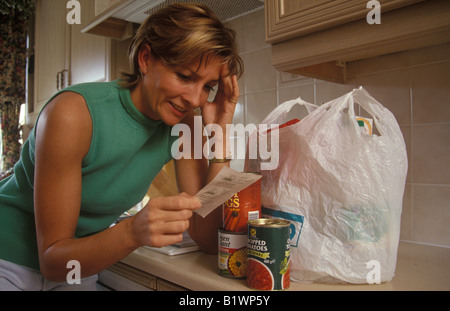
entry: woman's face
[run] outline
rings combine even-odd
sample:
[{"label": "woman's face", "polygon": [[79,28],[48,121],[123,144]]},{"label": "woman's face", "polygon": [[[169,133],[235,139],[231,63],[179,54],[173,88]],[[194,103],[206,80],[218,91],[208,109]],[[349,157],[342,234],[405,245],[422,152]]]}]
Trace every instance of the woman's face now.
[{"label": "woman's face", "polygon": [[169,125],[174,125],[178,123],[189,113],[194,109],[203,105],[207,100],[210,92],[219,82],[220,72],[222,65],[222,59],[211,55],[206,61],[198,62],[184,66],[173,68],[166,67],[163,63],[152,56],[148,47],[147,51],[148,55],[143,57],[144,61],[141,70],[143,74],[143,78],[141,83],[136,89],[132,91],[132,99],[138,110],[148,117],[155,120],[160,120]]}]

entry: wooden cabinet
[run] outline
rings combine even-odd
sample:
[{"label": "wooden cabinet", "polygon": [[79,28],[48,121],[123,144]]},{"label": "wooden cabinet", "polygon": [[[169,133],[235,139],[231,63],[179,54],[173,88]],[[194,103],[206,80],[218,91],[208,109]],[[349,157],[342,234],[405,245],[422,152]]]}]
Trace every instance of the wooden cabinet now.
[{"label": "wooden cabinet", "polygon": [[[267,21],[266,26],[267,41],[271,43],[279,42],[296,37],[308,34],[357,20],[365,19],[369,11],[367,7],[367,1],[357,0],[336,0],[332,1],[326,0],[270,0],[266,2]],[[425,0],[378,0],[382,12],[386,12],[420,2]]]},{"label": "wooden cabinet", "polygon": [[91,0],[79,0],[82,6],[81,24],[74,24],[70,26],[71,30],[71,47],[70,62],[71,84],[76,84],[91,81],[109,81],[110,55],[110,39],[89,34],[82,33],[81,31],[88,22],[93,19],[95,15],[94,2]]},{"label": "wooden cabinet", "polygon": [[272,63],[277,70],[336,82],[345,83],[346,79],[345,62],[432,45],[443,43],[450,40],[450,0],[385,0],[373,1],[380,4],[380,24],[368,24],[366,17],[373,7],[366,8],[369,1],[353,0],[266,0],[266,40],[272,44]]},{"label": "wooden cabinet", "polygon": [[110,55],[110,40],[106,38],[82,33],[81,30],[86,23],[93,18],[95,12],[94,1],[86,0],[79,0],[81,8],[80,12],[81,24],[68,24],[66,17],[71,9],[66,8],[67,1],[55,0],[36,0],[35,34],[35,61],[34,94],[33,107],[28,109],[27,124],[33,124],[41,108],[59,89],[72,84],[91,81],[109,81]]},{"label": "wooden cabinet", "polygon": [[99,278],[98,282],[102,285],[112,290],[121,291],[133,290],[138,291],[186,291],[187,289],[178,285],[128,265],[121,262],[118,262],[99,273]]},{"label": "wooden cabinet", "polygon": [[[34,114],[38,112],[42,106],[57,90],[57,77],[58,73],[65,69],[69,69],[70,41],[70,29],[66,23],[66,8],[64,2],[56,0],[38,0],[36,3],[35,36],[35,76],[33,109],[27,110],[32,114],[30,118],[35,118]],[[34,123],[34,121],[27,120],[27,123]]]}]

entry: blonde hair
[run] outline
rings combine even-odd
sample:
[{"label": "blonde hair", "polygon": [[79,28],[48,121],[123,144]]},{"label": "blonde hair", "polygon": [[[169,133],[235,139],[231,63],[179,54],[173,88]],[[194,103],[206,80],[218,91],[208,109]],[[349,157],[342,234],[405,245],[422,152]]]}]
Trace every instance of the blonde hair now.
[{"label": "blonde hair", "polygon": [[174,4],[163,8],[150,15],[139,28],[131,43],[128,51],[131,73],[125,73],[121,85],[130,89],[135,87],[139,82],[141,78],[138,56],[141,47],[146,44],[150,46],[153,56],[170,68],[192,64],[199,60],[207,60],[210,55],[219,56],[224,62],[229,64],[230,74],[240,77],[243,72],[243,63],[238,54],[234,31],[224,25],[208,7],[198,4]]}]

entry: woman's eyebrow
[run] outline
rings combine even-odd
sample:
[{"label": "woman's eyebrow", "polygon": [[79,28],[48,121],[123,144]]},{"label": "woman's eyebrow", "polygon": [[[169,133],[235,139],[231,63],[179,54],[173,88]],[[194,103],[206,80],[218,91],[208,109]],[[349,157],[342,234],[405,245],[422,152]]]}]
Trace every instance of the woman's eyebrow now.
[{"label": "woman's eyebrow", "polygon": [[[190,71],[192,75],[195,79],[199,79],[203,77],[202,76],[198,74],[198,72],[188,67],[184,67],[189,71]],[[208,82],[217,84],[220,82],[220,78],[216,78],[218,79],[213,79]]]},{"label": "woman's eyebrow", "polygon": [[211,80],[210,82],[216,84],[220,83],[219,82],[219,80],[217,79],[213,79],[215,80]]}]

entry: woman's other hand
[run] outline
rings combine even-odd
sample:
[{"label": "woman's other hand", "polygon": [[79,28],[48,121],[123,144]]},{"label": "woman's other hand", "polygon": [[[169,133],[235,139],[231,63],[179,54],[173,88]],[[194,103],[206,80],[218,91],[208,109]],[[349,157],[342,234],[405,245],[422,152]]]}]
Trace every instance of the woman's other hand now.
[{"label": "woman's other hand", "polygon": [[184,193],[179,194],[181,195],[166,197],[158,197],[150,200],[142,210],[134,216],[133,225],[133,229],[135,237],[139,244],[144,246],[161,247],[166,246],[180,242],[183,238],[183,232],[187,230],[189,226],[189,219],[193,216],[193,211],[201,207],[200,201],[195,198]]},{"label": "woman's other hand", "polygon": [[229,72],[228,64],[223,64],[221,68],[219,84],[218,85],[218,90],[214,99],[212,102],[208,102],[203,105],[202,110],[203,121],[205,125],[212,124],[217,124],[225,130],[227,124],[231,124],[234,115],[235,109],[239,96],[239,88],[237,78],[235,75],[230,75]]}]

